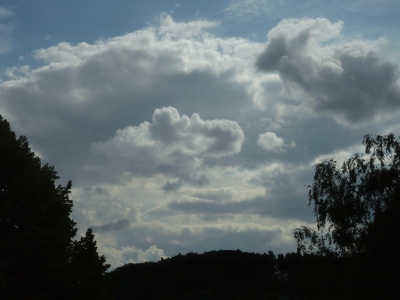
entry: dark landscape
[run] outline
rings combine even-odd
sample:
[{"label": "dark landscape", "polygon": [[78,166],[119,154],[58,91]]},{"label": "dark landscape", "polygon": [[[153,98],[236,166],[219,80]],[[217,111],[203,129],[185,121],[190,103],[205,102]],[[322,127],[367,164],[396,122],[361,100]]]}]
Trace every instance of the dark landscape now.
[{"label": "dark landscape", "polygon": [[[153,262],[127,264],[107,273],[109,267],[104,256],[99,256],[91,228],[81,240],[74,240],[76,223],[69,218],[73,203],[69,198],[70,181],[66,187],[54,185],[58,178],[52,166],[43,165],[31,150],[26,137],[16,138],[7,121],[0,118],[0,292],[3,299],[224,299],[277,299],[285,295],[307,299],[399,299],[399,256],[397,252],[400,235],[398,219],[400,203],[400,141],[393,136],[364,136],[364,143],[369,160],[357,155],[344,163],[341,169],[337,170],[335,160],[329,160],[315,166],[314,184],[309,186],[310,203],[314,201],[318,230],[305,227],[297,228],[294,234],[298,245],[298,253],[275,254],[271,251],[261,254],[222,250],[203,253],[189,253]],[[326,228],[327,220],[332,225]]]},{"label": "dark landscape", "polygon": [[189,1],[167,0],[0,0],[0,300],[400,300],[400,0],[193,0]]}]

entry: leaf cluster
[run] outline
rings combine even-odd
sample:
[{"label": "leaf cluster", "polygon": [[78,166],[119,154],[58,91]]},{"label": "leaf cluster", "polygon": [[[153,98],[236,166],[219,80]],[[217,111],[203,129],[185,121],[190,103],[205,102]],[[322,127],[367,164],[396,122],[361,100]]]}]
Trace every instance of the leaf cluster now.
[{"label": "leaf cluster", "polygon": [[296,230],[294,235],[297,240],[299,251],[303,253],[318,253],[323,255],[351,256],[368,254],[370,232],[374,226],[377,215],[390,208],[394,201],[398,201],[395,196],[400,186],[400,142],[391,134],[384,136],[374,136],[368,135],[364,136],[363,143],[365,147],[365,155],[356,154],[351,158],[344,162],[339,170],[336,160],[331,159],[315,165],[314,183],[307,186],[309,190],[309,206],[313,203],[317,224],[317,230],[304,226]]}]

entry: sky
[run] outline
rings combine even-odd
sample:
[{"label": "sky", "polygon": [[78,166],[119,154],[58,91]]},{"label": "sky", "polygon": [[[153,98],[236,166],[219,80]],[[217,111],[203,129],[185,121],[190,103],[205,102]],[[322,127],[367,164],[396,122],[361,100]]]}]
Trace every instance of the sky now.
[{"label": "sky", "polygon": [[78,237],[90,227],[94,230],[99,251],[114,268],[132,262],[154,261],[182,253],[229,249],[261,253],[267,252],[284,253],[297,250],[292,231],[299,226],[316,224],[313,207],[308,205],[308,189],[304,186],[312,183],[315,164],[334,157],[339,164],[356,153],[363,153],[362,139],[365,134],[400,134],[400,84],[399,79],[400,45],[400,3],[395,0],[315,1],[273,0],[172,1],[0,0],[0,114],[9,121],[16,134],[27,136],[33,150],[43,162],[55,166],[63,186],[72,179],[73,219],[78,223]]}]

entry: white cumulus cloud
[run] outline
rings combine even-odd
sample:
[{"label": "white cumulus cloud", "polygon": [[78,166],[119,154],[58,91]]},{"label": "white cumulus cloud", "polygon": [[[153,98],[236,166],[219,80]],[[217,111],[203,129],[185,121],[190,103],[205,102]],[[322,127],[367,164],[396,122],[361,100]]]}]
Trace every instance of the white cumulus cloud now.
[{"label": "white cumulus cloud", "polygon": [[285,151],[283,148],[284,144],[284,140],[283,139],[278,137],[275,133],[271,132],[266,132],[264,133],[259,135],[259,137],[257,141],[257,144],[263,149],[267,151],[279,152],[283,152]]},{"label": "white cumulus cloud", "polygon": [[[201,186],[209,182],[202,174],[197,179],[191,174],[199,170],[204,158],[217,158],[236,154],[240,152],[244,137],[243,131],[235,121],[225,120],[202,120],[198,114],[194,113],[190,118],[185,115],[181,116],[175,107],[165,107],[154,111],[152,123],[145,121],[138,126],[130,126],[116,132],[115,136],[104,142],[94,143],[92,146],[95,151],[108,157],[115,163],[119,161],[128,169],[141,174],[150,175],[158,173],[177,175],[186,182]],[[165,190],[178,188],[169,184]]]}]

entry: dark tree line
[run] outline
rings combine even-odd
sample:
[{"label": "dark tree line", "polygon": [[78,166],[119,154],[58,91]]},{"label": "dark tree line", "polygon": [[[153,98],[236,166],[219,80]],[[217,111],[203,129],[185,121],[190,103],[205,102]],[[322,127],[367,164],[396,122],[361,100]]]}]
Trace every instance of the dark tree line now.
[{"label": "dark tree line", "polygon": [[91,228],[86,232],[86,236],[77,241],[73,240],[76,234],[75,222],[70,218],[73,204],[69,197],[71,182],[64,186],[54,184],[59,178],[54,168],[46,164],[42,166],[40,159],[31,151],[27,138],[22,136],[17,139],[8,122],[0,116],[0,294],[1,299],[100,299],[105,296],[102,280],[104,273],[110,267],[105,262],[105,258],[98,255],[95,241]]},{"label": "dark tree line", "polygon": [[264,296],[273,280],[275,272],[276,258],[272,252],[265,254],[245,253],[238,250],[222,250],[207,252],[203,254],[191,253],[176,256],[156,262],[151,262],[125,265],[114,270],[106,275],[106,282],[108,289],[116,300],[139,299],[194,299],[256,299],[260,296]]}]

